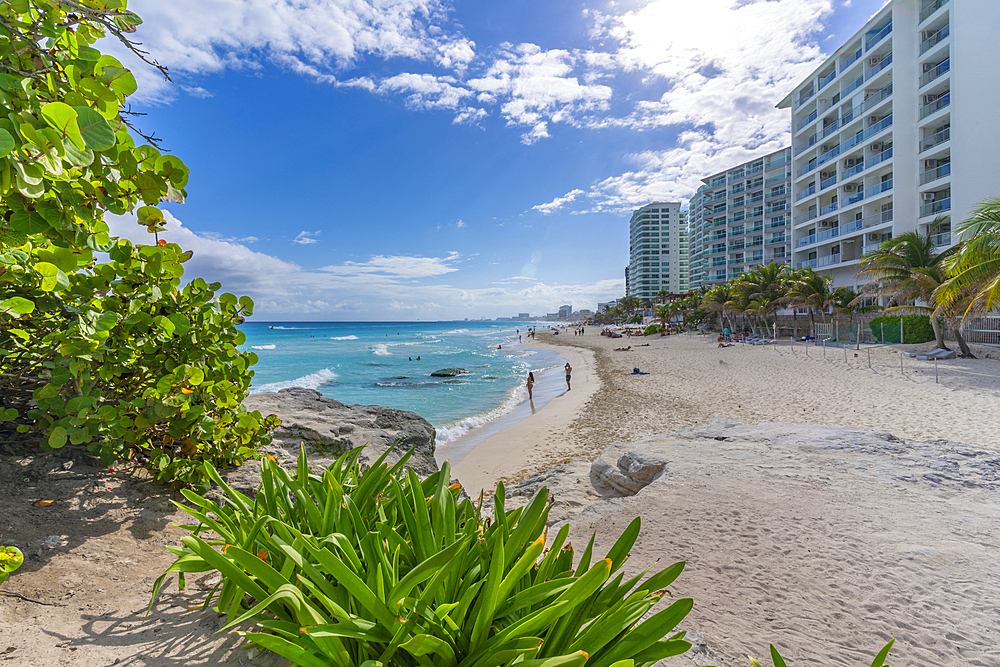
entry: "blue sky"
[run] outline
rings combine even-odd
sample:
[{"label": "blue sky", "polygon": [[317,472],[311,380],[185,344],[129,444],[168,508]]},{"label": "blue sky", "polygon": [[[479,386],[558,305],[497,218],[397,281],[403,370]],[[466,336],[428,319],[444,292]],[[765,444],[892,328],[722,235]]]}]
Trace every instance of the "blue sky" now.
[{"label": "blue sky", "polygon": [[[139,121],[192,169],[186,204],[169,206],[169,239],[196,251],[187,272],[222,281],[226,290],[254,297],[258,320],[436,320],[550,313],[566,302],[583,309],[622,294],[629,212],[652,200],[688,200],[704,175],[788,143],[788,114],[773,105],[882,6],[884,0],[767,0],[535,1],[475,2],[468,0],[132,0],[128,5],[146,20],[136,37],[157,61],[171,68],[172,85],[107,41],[104,46],[132,66],[141,86],[132,108],[148,114]],[[142,229],[126,218],[112,221],[113,232],[146,242]]]}]

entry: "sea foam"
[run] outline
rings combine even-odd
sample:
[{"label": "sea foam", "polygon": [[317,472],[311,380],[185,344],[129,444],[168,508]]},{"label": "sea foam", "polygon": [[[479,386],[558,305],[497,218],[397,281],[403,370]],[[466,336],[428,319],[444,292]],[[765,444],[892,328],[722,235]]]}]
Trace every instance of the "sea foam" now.
[{"label": "sea foam", "polygon": [[349,336],[331,337],[331,340],[358,340],[358,336],[352,335],[347,335]]},{"label": "sea foam", "polygon": [[289,381],[274,382],[251,388],[251,393],[275,392],[285,388],[296,387],[315,389],[336,379],[338,375],[329,369],[323,369],[314,373]]},{"label": "sea foam", "polygon": [[436,442],[441,445],[455,440],[471,430],[495,420],[513,411],[517,405],[525,399],[526,391],[523,386],[512,389],[508,398],[502,405],[489,411],[468,417],[444,426],[436,428]]},{"label": "sea foam", "polygon": [[374,354],[378,356],[392,356],[388,349],[387,345],[383,344],[376,344],[371,348]]},{"label": "sea foam", "polygon": [[272,350],[276,348],[276,344],[269,344],[265,345],[261,345],[251,346],[252,349],[259,350]]}]

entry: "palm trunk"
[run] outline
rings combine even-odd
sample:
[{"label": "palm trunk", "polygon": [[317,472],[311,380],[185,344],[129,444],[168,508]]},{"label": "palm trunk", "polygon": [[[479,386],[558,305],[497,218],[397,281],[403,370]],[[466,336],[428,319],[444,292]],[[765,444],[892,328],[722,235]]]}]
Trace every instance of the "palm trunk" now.
[{"label": "palm trunk", "polygon": [[933,314],[929,317],[935,336],[937,348],[949,350],[944,341],[944,331],[937,317]]},{"label": "palm trunk", "polygon": [[952,328],[961,351],[961,358],[976,358],[969,347],[961,332],[961,328],[958,322],[952,322]]},{"label": "palm trunk", "polygon": [[809,310],[810,324],[810,336],[815,339],[816,334],[815,327],[815,316],[814,311],[811,307]]}]

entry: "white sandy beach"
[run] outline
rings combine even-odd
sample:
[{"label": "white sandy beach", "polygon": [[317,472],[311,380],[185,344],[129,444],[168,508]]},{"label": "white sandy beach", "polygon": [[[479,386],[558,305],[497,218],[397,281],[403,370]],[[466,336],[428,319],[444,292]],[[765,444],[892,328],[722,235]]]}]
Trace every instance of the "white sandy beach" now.
[{"label": "white sandy beach", "polygon": [[[900,372],[900,347],[879,347],[870,352],[827,348],[798,345],[718,347],[714,337],[692,334],[664,337],[608,339],[595,334],[584,337],[540,335],[574,363],[574,389],[522,422],[480,444],[454,470],[470,492],[500,480],[517,481],[539,471],[575,460],[564,472],[586,481],[587,464],[609,445],[709,424],[720,418],[743,424],[780,421],[884,431],[915,443],[873,451],[827,451],[807,443],[677,442],[669,472],[635,496],[601,502],[571,519],[573,540],[584,541],[595,530],[604,549],[635,515],[642,515],[645,527],[633,552],[634,568],[685,559],[690,563],[673,594],[695,597],[695,610],[683,627],[704,634],[712,655],[677,664],[745,665],[747,652],[763,658],[771,641],[780,646],[789,664],[866,665],[888,638],[899,638],[888,662],[894,665],[1000,665],[1000,569],[995,558],[1000,520],[1000,439],[1000,361],[993,359],[939,361],[937,384],[933,363],[906,358]],[[983,462],[985,477],[971,480],[950,472],[972,452]],[[902,474],[911,459],[919,459],[928,473]],[[601,496],[585,493],[569,502],[583,506]],[[1000,350],[984,348],[975,351],[997,357]],[[650,375],[630,375],[636,366]]]}]

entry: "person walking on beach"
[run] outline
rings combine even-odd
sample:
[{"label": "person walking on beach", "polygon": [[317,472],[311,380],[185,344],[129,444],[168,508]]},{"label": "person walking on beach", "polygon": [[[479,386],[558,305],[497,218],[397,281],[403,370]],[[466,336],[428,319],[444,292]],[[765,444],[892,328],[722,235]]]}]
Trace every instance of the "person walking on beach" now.
[{"label": "person walking on beach", "polygon": [[567,391],[571,390],[571,377],[572,369],[571,365],[567,362],[564,367],[565,371],[565,378],[567,385]]},{"label": "person walking on beach", "polygon": [[533,374],[533,372],[529,372],[527,377],[526,386],[529,397],[529,401],[532,401],[532,392],[535,381]]}]

